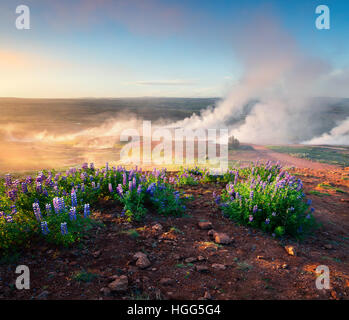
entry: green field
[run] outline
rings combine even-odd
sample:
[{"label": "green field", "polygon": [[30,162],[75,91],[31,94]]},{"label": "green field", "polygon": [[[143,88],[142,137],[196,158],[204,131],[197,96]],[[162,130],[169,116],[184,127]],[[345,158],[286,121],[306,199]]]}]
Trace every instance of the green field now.
[{"label": "green field", "polygon": [[349,166],[349,146],[266,146],[270,149],[277,152],[284,153],[288,154],[292,156],[309,160],[336,165],[345,166]]}]

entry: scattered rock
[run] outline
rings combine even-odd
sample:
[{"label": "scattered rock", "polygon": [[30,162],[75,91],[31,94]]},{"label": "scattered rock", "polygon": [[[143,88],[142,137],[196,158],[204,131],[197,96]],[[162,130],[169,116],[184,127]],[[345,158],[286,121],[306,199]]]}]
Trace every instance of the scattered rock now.
[{"label": "scattered rock", "polygon": [[199,261],[203,261],[206,260],[205,257],[204,257],[200,255],[200,256],[197,257],[198,262]]},{"label": "scattered rock", "polygon": [[223,233],[216,233],[214,236],[214,241],[219,244],[229,244],[233,241],[232,240],[227,234]]},{"label": "scattered rock", "polygon": [[208,292],[210,291],[206,291],[203,298],[206,300],[211,300],[212,298],[210,293]]},{"label": "scattered rock", "polygon": [[151,263],[147,257],[146,255],[144,256],[140,256],[136,262],[136,266],[137,266],[142,269],[144,269],[150,266],[151,264]]},{"label": "scattered rock", "polygon": [[214,236],[217,232],[215,230],[211,229],[212,230],[209,230],[207,234],[209,235],[207,236],[211,236],[214,237]]},{"label": "scattered rock", "polygon": [[201,265],[196,265],[195,270],[196,268],[196,271],[204,273],[205,272],[209,272],[209,268],[207,266]]},{"label": "scattered rock", "polygon": [[189,257],[185,259],[185,263],[191,263],[197,261],[197,258],[193,257]]},{"label": "scattered rock", "polygon": [[214,263],[216,264],[212,264],[212,268],[220,270],[225,270],[226,268],[226,266],[222,264],[220,264]]},{"label": "scattered rock", "polygon": [[44,290],[46,291],[41,292],[36,298],[40,300],[47,299],[48,295],[49,295],[49,291]]},{"label": "scattered rock", "polygon": [[333,246],[330,244],[326,244],[325,243],[324,248],[329,250],[333,249]]},{"label": "scattered rock", "polygon": [[111,292],[110,288],[106,287],[102,288],[101,287],[100,293],[104,295],[104,296],[108,296],[112,293]]},{"label": "scattered rock", "polygon": [[108,288],[113,292],[123,292],[127,290],[128,288],[128,280],[127,276],[123,275],[119,277],[118,277],[112,282],[108,285]]},{"label": "scattered rock", "polygon": [[134,254],[133,259],[134,260],[136,261],[137,260],[141,257],[143,257],[147,258],[147,255],[145,253],[141,252],[138,252]]},{"label": "scattered rock", "polygon": [[156,224],[152,226],[152,230],[154,230],[156,232],[161,232],[163,229],[162,225],[160,223],[156,223]]},{"label": "scattered rock", "polygon": [[94,254],[92,254],[94,258],[98,258],[101,254],[101,251],[99,250],[94,252],[92,253]]},{"label": "scattered rock", "polygon": [[285,263],[286,264],[282,264],[282,268],[284,269],[288,269],[288,265]]},{"label": "scattered rock", "polygon": [[294,246],[288,245],[284,247],[284,248],[289,255],[294,256],[296,255],[296,250]]},{"label": "scattered rock", "polygon": [[166,286],[170,286],[175,284],[175,281],[173,279],[169,278],[162,278],[160,281],[160,285]]},{"label": "scattered rock", "polygon": [[263,256],[258,255],[257,258],[259,260],[265,260],[267,259]]},{"label": "scattered rock", "polygon": [[204,222],[201,221],[199,222],[198,223],[199,228],[203,230],[207,230],[212,229],[212,223],[208,221],[204,221]]}]

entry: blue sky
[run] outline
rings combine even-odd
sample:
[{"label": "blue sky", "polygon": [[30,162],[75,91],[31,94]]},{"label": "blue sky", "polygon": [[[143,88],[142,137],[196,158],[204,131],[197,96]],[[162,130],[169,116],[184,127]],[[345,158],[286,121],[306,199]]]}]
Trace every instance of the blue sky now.
[{"label": "blue sky", "polygon": [[[23,97],[112,97],[157,96],[199,97],[224,96],[232,85],[244,74],[244,65],[236,52],[236,37],[243,37],[245,26],[254,23],[255,16],[267,16],[293,40],[302,54],[324,60],[336,70],[346,70],[349,66],[349,2],[340,0],[314,1],[310,0],[248,1],[231,1],[188,0],[184,1],[161,0],[68,0],[2,0],[0,4],[0,96]],[[331,15],[331,30],[320,30],[315,29],[315,7],[321,4],[329,5]],[[31,13],[31,30],[19,30],[15,29],[16,5],[27,4]],[[258,38],[258,26],[255,31]]]}]

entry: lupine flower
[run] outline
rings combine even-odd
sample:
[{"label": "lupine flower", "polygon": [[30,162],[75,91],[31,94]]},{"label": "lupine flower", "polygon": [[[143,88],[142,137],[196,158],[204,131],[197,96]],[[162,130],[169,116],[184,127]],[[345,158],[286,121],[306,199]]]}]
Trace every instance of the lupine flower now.
[{"label": "lupine flower", "polygon": [[249,215],[249,221],[252,222],[254,218],[253,217],[252,215]]},{"label": "lupine flower", "polygon": [[250,194],[250,199],[252,200],[254,196],[254,191],[251,191]]},{"label": "lupine flower", "polygon": [[76,207],[77,205],[77,198],[76,193],[74,187],[71,192],[71,199],[72,207]]},{"label": "lupine flower", "polygon": [[112,183],[109,183],[108,186],[110,194],[111,193],[113,193],[113,190]]},{"label": "lupine flower", "polygon": [[38,193],[42,193],[42,186],[40,182],[37,182],[36,187],[36,192]]},{"label": "lupine flower", "polygon": [[253,214],[254,214],[258,211],[258,207],[256,204],[253,208]]},{"label": "lupine flower", "polygon": [[21,185],[22,192],[25,194],[28,192],[27,183],[25,182],[24,181]]},{"label": "lupine flower", "polygon": [[13,189],[9,191],[8,194],[9,198],[13,201],[15,201],[17,198],[17,190],[15,189]]},{"label": "lupine flower", "polygon": [[13,217],[11,215],[7,215],[5,218],[8,223],[12,223],[13,221]]},{"label": "lupine flower", "polygon": [[40,222],[42,218],[40,207],[38,203],[36,202],[33,203],[33,208],[35,216],[37,220],[38,221]]},{"label": "lupine flower", "polygon": [[72,207],[69,212],[69,217],[71,221],[75,220],[77,219],[76,214],[76,208],[74,207]]},{"label": "lupine flower", "polygon": [[12,184],[12,179],[10,174],[6,174],[5,177],[5,185],[7,186],[11,186]]},{"label": "lupine flower", "polygon": [[117,191],[120,196],[123,196],[123,189],[121,184],[118,184]]},{"label": "lupine flower", "polygon": [[90,163],[90,169],[92,170],[96,169],[94,167],[94,163]]},{"label": "lupine flower", "polygon": [[309,207],[312,203],[312,200],[310,199],[307,200],[307,204]]},{"label": "lupine flower", "polygon": [[270,223],[270,219],[268,217],[265,221],[266,224],[269,224]]},{"label": "lupine flower", "polygon": [[129,181],[129,189],[131,192],[133,188],[133,184],[132,181]]},{"label": "lupine flower", "polygon": [[82,169],[85,170],[89,169],[88,168],[88,163],[83,163],[82,165]]},{"label": "lupine flower", "polygon": [[52,209],[51,204],[49,204],[49,203],[45,205],[45,209],[48,216],[49,215],[52,213]]},{"label": "lupine flower", "polygon": [[138,195],[140,195],[142,191],[142,186],[140,185],[138,185],[137,192]]},{"label": "lupine flower", "polygon": [[274,212],[273,211],[272,216],[276,216],[276,213]]},{"label": "lupine flower", "polygon": [[85,204],[84,207],[84,216],[85,218],[89,217],[90,213],[90,208],[89,204]]},{"label": "lupine flower", "polygon": [[61,234],[63,235],[67,235],[68,233],[67,224],[68,223],[65,222],[61,223]]},{"label": "lupine flower", "polygon": [[49,231],[48,226],[46,221],[42,221],[41,224],[41,229],[43,234],[46,235],[50,232]]},{"label": "lupine flower", "polygon": [[123,185],[126,185],[127,181],[127,177],[125,173],[123,175]]}]

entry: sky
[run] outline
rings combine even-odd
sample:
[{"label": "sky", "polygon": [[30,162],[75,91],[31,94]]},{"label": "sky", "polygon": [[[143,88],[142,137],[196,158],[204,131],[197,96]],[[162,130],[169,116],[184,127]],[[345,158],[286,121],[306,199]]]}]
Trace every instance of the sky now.
[{"label": "sky", "polygon": [[[0,97],[40,98],[121,97],[165,96],[170,97],[224,97],[233,85],[238,82],[247,66],[241,60],[235,46],[237,39],[243,37],[246,26],[252,25],[259,15],[275,21],[297,45],[302,54],[326,61],[338,75],[343,74],[348,78],[349,62],[349,1],[335,0],[250,1],[204,0],[143,0],[0,0]],[[330,30],[318,30],[315,26],[316,17],[315,8],[323,3],[330,8],[331,26]],[[30,10],[30,30],[18,30],[15,26],[17,5],[27,5]],[[334,93],[340,96],[345,94],[346,88]],[[258,38],[259,30],[255,27],[254,34]],[[318,95],[326,95],[326,89]]]}]

